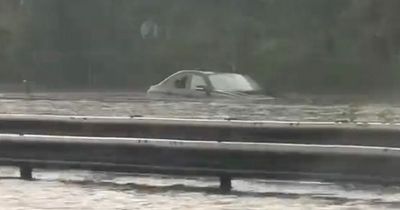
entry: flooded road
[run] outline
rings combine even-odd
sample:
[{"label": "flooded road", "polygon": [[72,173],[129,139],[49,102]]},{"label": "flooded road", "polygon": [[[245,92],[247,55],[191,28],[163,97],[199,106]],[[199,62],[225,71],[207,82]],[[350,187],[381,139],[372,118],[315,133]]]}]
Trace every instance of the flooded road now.
[{"label": "flooded road", "polygon": [[329,102],[333,100],[325,99],[318,103],[309,102],[305,103],[308,99],[292,101],[288,100],[276,100],[254,103],[247,101],[219,100],[204,100],[186,99],[182,101],[177,99],[163,100],[152,100],[147,98],[142,95],[116,94],[108,94],[80,93],[82,94],[70,93],[57,94],[37,94],[30,97],[35,100],[28,100],[29,97],[22,94],[0,94],[0,114],[7,114],[14,113],[23,114],[27,113],[34,114],[79,115],[110,116],[134,116],[157,117],[190,118],[215,119],[269,120],[315,121],[366,122],[400,122],[400,102],[388,104],[384,103],[367,103]]},{"label": "flooded road", "polygon": [[[27,181],[9,178],[0,179],[0,209],[17,210],[72,209],[102,210],[117,209],[121,210],[136,209],[163,209],[167,210],[180,209],[221,209],[242,210],[269,209],[276,210],[286,209],[293,210],[326,209],[346,209],[350,210],[359,209],[400,209],[400,187],[392,186],[341,184],[314,182],[300,182],[253,180],[233,180],[234,191],[226,195],[219,193],[217,189],[218,183],[216,179],[208,178],[191,178],[120,174],[79,171],[49,171],[37,170],[35,174],[36,181]],[[0,173],[3,177],[17,176],[18,171],[13,168],[1,168]]]},{"label": "flooded road", "polygon": [[[292,210],[327,209],[400,209],[400,186],[386,186],[361,184],[262,180],[233,180],[233,193],[221,194],[218,190],[218,181],[213,178],[196,177],[192,178],[151,175],[120,174],[82,171],[52,171],[38,170],[34,171],[35,182],[15,179],[18,175],[18,170],[14,168],[1,167],[0,172],[0,201],[0,208],[5,210],[92,209],[168,209],[225,209],[237,210],[248,209],[287,209]],[[0,99],[0,114],[9,113],[115,116],[131,116],[138,115],[150,117],[206,118],[219,119],[233,118],[249,120],[284,120],[307,121],[334,121],[349,122],[353,121],[400,122],[400,105],[372,104],[336,104],[324,105],[301,103],[272,102],[258,103],[223,101],[165,101],[139,98],[113,97],[107,98],[76,97],[72,100],[48,98],[29,100],[8,97]]]}]

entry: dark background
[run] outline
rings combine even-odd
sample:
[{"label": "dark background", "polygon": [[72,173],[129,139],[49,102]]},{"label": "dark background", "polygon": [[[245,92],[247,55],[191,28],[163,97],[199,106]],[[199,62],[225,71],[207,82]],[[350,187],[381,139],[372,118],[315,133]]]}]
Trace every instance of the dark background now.
[{"label": "dark background", "polygon": [[[205,69],[217,71],[234,71],[251,75],[265,88],[278,92],[321,93],[396,93],[400,85],[399,53],[400,43],[400,1],[396,0],[0,0],[0,84],[20,84],[23,79],[28,80],[38,88],[51,89],[117,89],[142,90],[181,69]],[[149,33],[145,33],[141,28],[154,23]]]}]

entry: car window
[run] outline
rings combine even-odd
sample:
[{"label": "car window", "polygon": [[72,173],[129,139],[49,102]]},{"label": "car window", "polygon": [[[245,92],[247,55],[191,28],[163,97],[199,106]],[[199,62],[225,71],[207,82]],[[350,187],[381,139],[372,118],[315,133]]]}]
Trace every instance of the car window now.
[{"label": "car window", "polygon": [[183,89],[187,88],[188,84],[188,75],[186,75],[181,77],[177,79],[174,79],[176,80],[172,83],[174,83],[174,87],[178,89]]},{"label": "car window", "polygon": [[193,75],[192,77],[190,89],[195,89],[199,86],[205,86],[207,85],[205,81],[204,77],[203,77],[199,75]]},{"label": "car window", "polygon": [[258,85],[252,80],[248,77],[238,74],[227,74],[223,73],[225,74],[216,74],[209,76],[210,81],[213,87],[218,90],[229,91],[254,91],[259,89]]}]

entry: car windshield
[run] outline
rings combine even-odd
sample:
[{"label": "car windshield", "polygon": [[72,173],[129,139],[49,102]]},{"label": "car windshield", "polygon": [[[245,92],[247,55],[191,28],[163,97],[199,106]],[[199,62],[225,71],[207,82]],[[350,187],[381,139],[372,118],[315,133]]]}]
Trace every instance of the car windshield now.
[{"label": "car windshield", "polygon": [[256,82],[251,79],[250,77],[241,75],[240,74],[226,73],[228,74],[223,73],[225,74],[214,74],[209,76],[210,81],[215,90],[226,91],[257,91],[260,89]]}]

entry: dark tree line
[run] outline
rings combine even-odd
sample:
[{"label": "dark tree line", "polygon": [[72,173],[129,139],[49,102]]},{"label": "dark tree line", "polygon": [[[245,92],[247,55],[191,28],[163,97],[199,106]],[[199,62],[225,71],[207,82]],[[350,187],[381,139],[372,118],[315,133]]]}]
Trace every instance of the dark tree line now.
[{"label": "dark tree line", "polygon": [[399,55],[400,43],[400,1],[394,0],[236,0],[81,0],[77,1],[59,0],[1,0],[0,8],[0,83],[18,83],[26,78],[39,86],[51,88],[143,88],[180,69],[206,69],[220,71],[233,71],[249,74],[267,88],[279,91],[291,91],[308,92],[317,91],[348,92],[395,90],[399,88],[400,74]]}]

